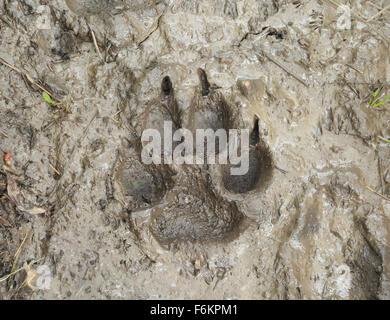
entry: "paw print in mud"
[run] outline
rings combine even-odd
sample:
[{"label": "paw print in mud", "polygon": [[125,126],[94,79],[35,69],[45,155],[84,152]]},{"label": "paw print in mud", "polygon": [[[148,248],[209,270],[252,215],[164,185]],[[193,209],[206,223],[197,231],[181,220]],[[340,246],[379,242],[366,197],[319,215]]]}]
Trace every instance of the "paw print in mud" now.
[{"label": "paw print in mud", "polygon": [[[129,210],[134,213],[147,209],[148,216],[146,225],[153,237],[162,245],[168,245],[182,241],[195,241],[204,242],[231,239],[238,235],[248,220],[239,208],[239,201],[245,201],[246,197],[255,197],[265,190],[272,176],[273,163],[270,151],[260,136],[258,120],[257,117],[248,138],[248,167],[246,173],[234,176],[231,169],[241,164],[221,163],[219,154],[227,152],[231,137],[227,133],[227,143],[214,136],[217,163],[211,164],[206,161],[194,164],[184,164],[178,165],[174,163],[146,164],[142,161],[142,154],[145,144],[138,135],[130,143],[123,148],[122,162],[116,171],[116,178]],[[136,120],[143,122],[142,131],[152,128],[160,134],[162,147],[173,143],[173,149],[184,141],[174,137],[176,130],[183,129],[195,138],[197,129],[210,129],[216,132],[221,129],[227,132],[231,129],[239,129],[242,121],[239,109],[231,106],[217,88],[210,85],[204,70],[199,70],[200,85],[195,93],[190,106],[185,112],[181,109],[176,99],[172,83],[168,76],[162,80],[160,97],[154,102],[147,106],[144,118]],[[196,148],[202,145],[206,149],[210,146],[205,139],[196,142]],[[172,131],[164,134],[164,126],[169,120],[172,124]],[[161,158],[167,155],[161,152]]]}]

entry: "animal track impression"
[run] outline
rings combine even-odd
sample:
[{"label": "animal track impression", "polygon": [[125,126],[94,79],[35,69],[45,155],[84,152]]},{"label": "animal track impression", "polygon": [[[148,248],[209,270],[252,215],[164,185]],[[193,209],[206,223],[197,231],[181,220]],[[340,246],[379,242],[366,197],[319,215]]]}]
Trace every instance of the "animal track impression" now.
[{"label": "animal track impression", "polygon": [[[137,210],[151,207],[149,226],[150,231],[159,243],[166,245],[182,241],[198,241],[203,242],[227,239],[238,235],[246,218],[242,212],[238,209],[237,200],[229,200],[223,192],[216,190],[210,174],[212,170],[220,170],[222,178],[222,185],[220,189],[228,193],[245,195],[263,191],[272,175],[272,158],[268,148],[261,139],[259,131],[258,118],[249,137],[249,169],[245,175],[233,175],[230,170],[235,165],[229,164],[204,164],[182,165],[178,168],[168,164],[154,165],[147,165],[140,161],[140,147],[135,148],[138,158],[130,157],[121,168],[118,173],[120,183],[129,203],[130,210]],[[227,129],[237,128],[239,121],[233,114],[237,113],[218,90],[210,85],[205,70],[198,70],[200,85],[195,94],[188,112],[188,129],[193,132],[198,129]],[[163,133],[165,121],[172,121],[175,130],[182,128],[184,121],[183,112],[176,101],[172,84],[169,76],[162,79],[160,98],[147,106],[147,110],[143,125],[143,129],[153,128],[160,132],[162,137],[166,137]],[[162,139],[162,145],[168,142]]]}]

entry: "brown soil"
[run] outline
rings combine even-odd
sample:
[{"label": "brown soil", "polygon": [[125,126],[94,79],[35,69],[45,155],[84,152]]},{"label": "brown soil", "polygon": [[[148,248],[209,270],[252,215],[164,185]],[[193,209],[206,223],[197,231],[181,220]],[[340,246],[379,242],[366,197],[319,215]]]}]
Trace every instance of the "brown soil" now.
[{"label": "brown soil", "polygon": [[[390,94],[390,10],[368,22],[389,1],[339,1],[351,6],[351,28],[342,29],[338,23],[342,12],[328,0],[224,0],[98,1],[94,0],[74,1],[0,0],[0,150],[3,158],[9,151],[11,163],[0,171],[0,278],[30,262],[33,271],[45,266],[49,271],[50,287],[33,289],[23,284],[27,273],[23,270],[0,282],[0,299],[386,299],[390,298],[390,144],[381,139],[390,137],[390,102],[374,109],[368,106],[372,94],[381,86],[384,94]],[[214,94],[229,113],[215,113],[200,120],[215,121],[215,127],[233,126],[256,131],[250,175],[237,182],[227,177],[224,168],[218,165],[168,165],[146,166],[140,162],[140,136],[160,106],[169,107],[161,118],[175,116],[178,127],[197,126],[193,112],[204,110]],[[42,29],[42,12],[48,12],[49,30]],[[53,105],[43,99],[42,89],[52,95]],[[208,80],[199,81],[199,68],[205,70]],[[48,5],[50,10],[39,11],[40,5]],[[100,49],[97,53],[91,30]],[[39,287],[39,273],[33,284]]]}]

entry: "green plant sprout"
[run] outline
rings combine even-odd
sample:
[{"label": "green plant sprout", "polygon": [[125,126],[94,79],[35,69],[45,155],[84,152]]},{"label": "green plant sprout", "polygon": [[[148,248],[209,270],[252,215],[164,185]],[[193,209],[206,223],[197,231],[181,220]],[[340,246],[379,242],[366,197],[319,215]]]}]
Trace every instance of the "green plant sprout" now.
[{"label": "green plant sprout", "polygon": [[389,98],[390,100],[390,94],[384,97],[381,97],[381,92],[383,88],[383,87],[379,88],[378,88],[376,92],[372,95],[372,97],[369,102],[369,106],[373,108],[377,108],[382,105],[386,103]]},{"label": "green plant sprout", "polygon": [[388,139],[383,138],[385,137],[378,136],[380,139],[390,144],[390,140]]},{"label": "green plant sprout", "polygon": [[54,102],[51,96],[45,91],[43,91],[42,94],[44,100],[48,103],[53,106],[56,106],[65,105],[65,108],[68,113],[69,108],[68,99],[67,97],[67,99],[63,101],[58,103]]},{"label": "green plant sprout", "polygon": [[55,103],[52,99],[51,97],[47,92],[43,91],[42,95],[45,101],[51,105],[53,106],[57,106],[63,104],[61,103]]}]

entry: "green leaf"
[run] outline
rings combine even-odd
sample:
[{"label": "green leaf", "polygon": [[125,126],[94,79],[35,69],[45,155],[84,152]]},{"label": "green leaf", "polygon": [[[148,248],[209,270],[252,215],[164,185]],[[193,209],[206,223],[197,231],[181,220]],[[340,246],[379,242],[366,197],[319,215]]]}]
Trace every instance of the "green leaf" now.
[{"label": "green leaf", "polygon": [[377,90],[373,95],[373,97],[377,97],[382,89],[383,88],[378,88]]},{"label": "green leaf", "polygon": [[386,101],[390,98],[390,94],[388,95],[384,98],[384,101]]},{"label": "green leaf", "polygon": [[372,106],[378,102],[378,99],[371,99],[370,102],[370,106]]},{"label": "green leaf", "polygon": [[386,101],[381,101],[381,102],[376,104],[372,106],[373,108],[377,108],[377,107],[386,103]]},{"label": "green leaf", "polygon": [[43,91],[42,95],[45,101],[52,105],[55,105],[55,103],[47,92]]},{"label": "green leaf", "polygon": [[380,139],[390,144],[390,140],[384,138],[380,136],[379,137]]},{"label": "green leaf", "polygon": [[[386,96],[381,100],[379,98],[377,99],[371,98],[369,104],[371,107],[376,108],[381,105],[385,104],[390,97],[390,94]],[[378,91],[374,94],[374,98],[377,95]],[[378,102],[379,101],[381,102]]]}]

